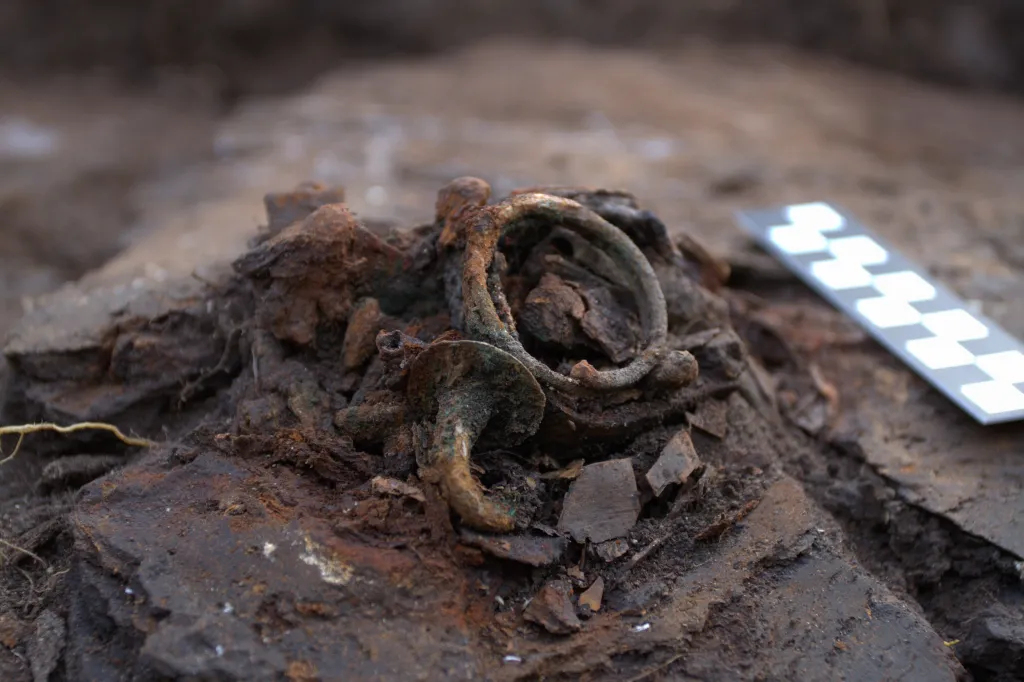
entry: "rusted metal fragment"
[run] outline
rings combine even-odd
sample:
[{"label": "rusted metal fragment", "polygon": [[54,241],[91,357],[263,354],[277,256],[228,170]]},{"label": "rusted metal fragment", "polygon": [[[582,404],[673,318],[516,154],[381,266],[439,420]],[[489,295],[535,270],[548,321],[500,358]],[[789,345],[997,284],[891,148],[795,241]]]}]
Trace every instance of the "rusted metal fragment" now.
[{"label": "rusted metal fragment", "polygon": [[548,232],[531,250],[523,266],[523,272],[532,279],[538,279],[546,272],[556,273],[582,287],[607,287],[619,295],[628,296],[633,286],[629,276],[616,259],[587,237],[570,229],[554,225],[547,228]]},{"label": "rusted metal fragment", "polygon": [[570,584],[563,579],[547,582],[533,598],[525,610],[523,615],[524,619],[539,625],[552,634],[559,635],[567,635],[579,631],[582,625],[576,613],[572,603],[572,589]]},{"label": "rusted metal fragment", "polygon": [[[466,336],[496,345],[520,360],[543,385],[573,393],[581,388],[598,391],[613,391],[631,387],[642,379],[656,366],[663,350],[667,329],[664,295],[653,270],[643,254],[622,231],[577,203],[544,194],[531,194],[513,197],[499,204],[470,211],[463,216],[463,229],[467,238],[461,281],[461,316]],[[515,331],[515,324],[498,276],[505,258],[496,251],[502,238],[509,238],[525,225],[534,224],[546,221],[572,230],[598,243],[632,281],[646,346],[625,367],[566,375],[552,369],[526,351]]]},{"label": "rusted metal fragment", "polygon": [[666,226],[652,212],[640,209],[639,203],[635,195],[625,190],[566,186],[538,186],[514,190],[510,196],[515,196],[532,193],[541,193],[570,199],[583,205],[625,232],[634,243],[644,251],[653,254],[666,261],[673,261],[681,254],[670,238]]},{"label": "rusted metal fragment", "polygon": [[549,409],[538,436],[551,445],[557,445],[566,457],[576,456],[590,450],[593,443],[619,443],[637,436],[645,431],[685,416],[705,401],[729,396],[736,390],[736,384],[711,385],[695,388],[691,387],[672,392],[662,397],[656,397],[646,400],[632,400],[602,409],[586,409],[554,393],[549,396]]},{"label": "rusted metal fragment", "polygon": [[579,477],[573,482],[563,502],[563,507],[558,526],[559,530],[569,533],[575,541],[582,543],[587,540],[598,543],[626,536],[635,524],[640,510],[640,502],[631,460],[627,459],[618,459],[585,466]]},{"label": "rusted metal fragment", "polygon": [[478,548],[495,557],[529,565],[536,567],[550,566],[560,561],[569,545],[565,537],[510,534],[506,535],[493,535],[462,529],[460,533],[460,540],[464,543]]},{"label": "rusted metal fragment", "polygon": [[345,190],[341,187],[332,187],[313,182],[303,182],[290,192],[267,193],[264,198],[264,205],[269,223],[264,238],[269,238],[293,223],[304,219],[322,206],[330,204],[340,204],[345,202]]},{"label": "rusted metal fragment", "polygon": [[464,176],[453,180],[443,187],[438,193],[435,205],[435,219],[442,227],[437,243],[442,249],[464,244],[465,235],[460,232],[459,223],[468,210],[485,206],[490,198],[491,190],[489,184],[479,178]]},{"label": "rusted metal fragment", "polygon": [[388,244],[362,226],[344,205],[334,204],[321,207],[301,222],[292,224],[236,261],[235,269],[254,284],[262,297],[259,313],[262,324],[278,338],[302,345],[312,344],[315,339],[317,327],[325,323],[346,321],[359,297],[372,292],[383,309],[401,309],[423,283],[415,283],[405,276],[410,268],[402,251]]},{"label": "rusted metal fragment", "polygon": [[546,274],[528,295],[517,319],[520,329],[542,343],[552,345],[565,350],[572,350],[583,344],[584,340],[581,335],[580,322],[587,312],[587,307],[577,290],[567,284],[558,276],[551,274]]},{"label": "rusted metal fragment", "polygon": [[384,322],[379,303],[375,298],[370,297],[362,300],[356,307],[349,319],[342,346],[342,363],[345,370],[350,371],[355,369],[366,363],[377,351],[376,340]]},{"label": "rusted metal fragment", "polygon": [[[809,679],[883,679],[908,675],[896,667],[908,656],[931,678],[942,680],[945,653],[925,624],[859,568],[830,538],[830,522],[809,504],[801,517],[788,507],[799,494],[772,489],[758,508],[734,501],[760,495],[767,470],[721,470],[722,491],[710,485],[681,522],[651,517],[638,529],[592,545],[584,564],[589,578],[603,573],[642,622],[604,606],[571,641],[516,627],[517,609],[500,605],[493,587],[508,586],[516,594],[559,570],[526,571],[493,562],[481,570],[482,552],[452,545],[451,519],[434,486],[423,485],[421,504],[395,484],[411,475],[413,451],[429,466],[431,439],[468,460],[471,435],[483,435],[515,410],[504,404],[484,411],[475,387],[454,401],[466,364],[452,361],[433,377],[431,409],[408,411],[402,373],[420,362],[449,323],[435,278],[426,277],[418,297],[423,307],[394,314],[397,336],[386,334],[370,362],[339,378],[342,320],[321,317],[313,348],[261,343],[259,306],[281,302],[264,296],[268,280],[239,280],[238,285],[255,284],[242,341],[245,370],[231,390],[215,394],[217,407],[239,408],[227,434],[194,431],[172,455],[158,454],[87,488],[75,517],[75,567],[70,576],[67,676],[73,680],[157,676],[170,679],[313,679],[328,672],[349,679],[538,679],[571,676],[617,679],[651,676],[648,666],[696,661],[720,651],[723,631],[733,640],[738,679],[775,679],[814,660]],[[697,389],[674,392],[649,386],[664,366],[662,356],[643,380],[595,400],[586,392],[566,402],[574,420],[567,441],[591,458],[614,453],[624,433],[659,425],[707,400],[726,363],[703,372]],[[545,514],[557,514],[564,483],[538,479],[528,468],[540,453],[572,456],[569,448],[539,432],[529,447],[513,445],[521,434],[496,428],[486,458],[480,458],[497,501],[517,503],[517,525],[541,503]],[[776,464],[785,441],[751,427],[733,405],[728,439],[700,445],[709,462]],[[851,621],[869,603],[886,629],[871,642],[885,656],[858,655],[854,670],[822,644],[848,635]],[[404,256],[400,276],[427,272],[425,253],[437,254],[437,225],[384,242]],[[498,320],[514,329],[500,295],[501,252],[483,274]],[[640,571],[602,564],[629,551],[624,535],[656,541],[633,555],[645,561]],[[763,647],[763,641],[787,642],[802,608],[814,613],[814,633],[799,632],[800,646]],[[392,280],[353,290],[352,304],[383,291],[380,308],[385,313]],[[145,376],[142,349],[126,356],[126,375]],[[385,457],[355,451],[356,434],[384,450]],[[843,582],[841,605],[832,603],[826,578]],[[726,484],[750,485],[741,498],[723,499]],[[545,355],[539,359],[572,378],[567,365]],[[323,421],[345,405],[337,426],[342,438]],[[519,395],[501,384],[485,386],[490,393]],[[453,413],[468,407],[440,430],[437,417]],[[387,454],[402,452],[406,465],[391,466]],[[854,622],[855,643],[872,626]],[[510,650],[520,658],[514,666],[499,663]],[[261,428],[238,423],[243,413]],[[569,575],[583,589],[582,571]],[[570,415],[559,407],[548,418]]]},{"label": "rusted metal fragment", "polygon": [[646,479],[655,495],[660,497],[665,490],[671,485],[685,483],[690,475],[700,466],[700,461],[689,434],[686,430],[680,430],[669,441],[662,450],[654,465],[646,472]]},{"label": "rusted metal fragment", "polygon": [[720,281],[726,265],[693,240],[687,243],[692,259],[688,260],[670,236],[664,223],[652,211],[641,209],[637,198],[628,191],[583,187],[541,186],[516,190],[511,196],[520,196],[536,192],[569,199],[580,203],[623,231],[641,250],[652,265],[666,298],[669,328],[692,331],[694,324],[713,326],[729,323],[728,303],[700,284],[701,278],[708,274],[710,283]]}]

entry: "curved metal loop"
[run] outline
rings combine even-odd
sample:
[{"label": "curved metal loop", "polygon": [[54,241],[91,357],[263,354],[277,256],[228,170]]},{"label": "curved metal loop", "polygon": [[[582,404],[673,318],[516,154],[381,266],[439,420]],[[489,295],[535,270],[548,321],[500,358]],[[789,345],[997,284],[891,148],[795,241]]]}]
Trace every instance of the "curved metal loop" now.
[{"label": "curved metal loop", "polygon": [[[657,277],[643,253],[624,232],[577,202],[564,198],[540,194],[523,194],[464,216],[468,223],[463,226],[466,239],[462,276],[464,331],[469,337],[490,343],[506,351],[524,364],[539,382],[568,393],[583,388],[605,391],[624,389],[635,385],[656,367],[664,351],[667,334],[667,315],[665,298]],[[637,300],[645,344],[640,353],[626,366],[601,372],[585,361],[577,364],[568,376],[553,370],[525,350],[509,316],[499,314],[495,299],[505,307],[503,292],[490,276],[499,240],[512,233],[528,220],[540,219],[569,229],[591,240],[608,255],[630,279]]]}]

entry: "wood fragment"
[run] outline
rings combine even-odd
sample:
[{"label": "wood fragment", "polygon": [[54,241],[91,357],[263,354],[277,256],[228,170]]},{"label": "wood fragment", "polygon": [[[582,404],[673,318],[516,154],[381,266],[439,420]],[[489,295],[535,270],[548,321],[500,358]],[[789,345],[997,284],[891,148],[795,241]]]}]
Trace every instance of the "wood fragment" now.
[{"label": "wood fragment", "polygon": [[562,537],[546,537],[531,535],[487,534],[463,528],[460,532],[460,539],[463,543],[477,548],[490,555],[498,558],[538,567],[553,565],[561,560],[568,546],[568,540]]},{"label": "wood fragment", "polygon": [[740,522],[752,511],[759,505],[760,500],[755,499],[747,502],[737,511],[731,514],[727,514],[714,523],[709,526],[698,534],[694,539],[701,542],[716,539],[723,535],[725,532]]},{"label": "wood fragment", "polygon": [[672,533],[667,533],[653,540],[639,552],[634,555],[629,561],[624,568],[623,575],[626,575],[635,567],[666,543],[666,541],[672,537]]},{"label": "wood fragment", "polygon": [[603,578],[598,576],[594,582],[582,593],[578,599],[578,603],[580,607],[586,607],[595,613],[600,611],[602,604],[605,584]]}]

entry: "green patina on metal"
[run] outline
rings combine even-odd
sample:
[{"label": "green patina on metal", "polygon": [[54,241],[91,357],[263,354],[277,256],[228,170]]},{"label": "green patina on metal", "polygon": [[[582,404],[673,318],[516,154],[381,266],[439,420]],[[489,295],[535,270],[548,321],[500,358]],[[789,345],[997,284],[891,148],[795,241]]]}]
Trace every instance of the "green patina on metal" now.
[{"label": "green patina on metal", "polygon": [[536,433],[543,417],[546,400],[543,390],[528,369],[514,357],[492,345],[475,341],[454,341],[433,344],[417,357],[410,370],[407,393],[411,406],[422,419],[433,420],[434,428],[431,442],[420,463],[422,474],[440,484],[452,509],[458,513],[465,524],[481,530],[508,531],[514,527],[514,516],[511,510],[485,497],[482,488],[470,471],[470,452],[480,439],[505,447],[517,445]]},{"label": "green patina on metal", "polygon": [[[667,333],[667,316],[665,299],[656,275],[646,257],[624,232],[580,204],[569,199],[541,194],[523,194],[494,205],[463,214],[466,247],[463,259],[462,284],[464,332],[471,337],[494,344],[519,359],[542,384],[567,392],[575,392],[581,388],[603,391],[619,390],[635,385],[658,365],[664,352]],[[555,226],[563,226],[595,242],[633,282],[646,346],[626,367],[600,371],[585,363],[578,364],[568,376],[553,370],[530,354],[522,345],[508,316],[502,314],[503,296],[492,275],[499,239],[512,233],[527,221],[544,220]]]}]

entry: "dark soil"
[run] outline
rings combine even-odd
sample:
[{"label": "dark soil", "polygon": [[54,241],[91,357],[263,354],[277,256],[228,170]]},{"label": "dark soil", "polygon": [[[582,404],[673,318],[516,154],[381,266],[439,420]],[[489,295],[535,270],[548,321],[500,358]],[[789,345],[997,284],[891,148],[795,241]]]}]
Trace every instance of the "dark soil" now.
[{"label": "dark soil", "polygon": [[[6,354],[13,368],[7,419],[108,419],[163,443],[70,495],[53,489],[103,471],[82,455],[120,450],[107,439],[35,446],[36,462],[64,463],[59,475],[27,469],[15,459],[18,476],[44,478],[46,485],[4,504],[14,546],[4,549],[9,679],[28,679],[19,651],[45,679],[389,679],[483,676],[491,679],[608,679],[675,673],[712,679],[761,679],[799,673],[803,679],[967,679],[960,665],[911,604],[902,601],[851,557],[834,523],[806,498],[784,469],[827,461],[827,452],[789,425],[775,411],[774,396],[728,324],[729,293],[691,237],[682,253],[651,213],[637,210],[625,194],[556,191],[574,196],[616,224],[642,249],[673,304],[668,310],[672,348],[691,349],[702,371],[658,380],[660,369],[637,388],[601,397],[550,390],[544,426],[520,446],[518,440],[493,441],[475,460],[492,498],[516,511],[512,541],[530,551],[487,549],[502,537],[468,539],[462,525],[482,522],[458,504],[445,460],[429,454],[450,445],[440,425],[450,417],[468,425],[504,422],[502,439],[524,417],[477,412],[496,389],[504,401],[523,389],[455,386],[467,403],[442,399],[423,413],[423,390],[443,391],[447,378],[465,372],[457,353],[437,373],[437,389],[419,381],[424,363],[444,361],[434,350],[475,329],[468,318],[456,324],[466,287],[451,289],[450,267],[460,267],[473,209],[439,200],[437,222],[383,239],[360,226],[340,203],[319,208],[308,191],[268,199],[271,227],[281,211],[310,217],[268,228],[235,264],[236,275],[155,315],[138,298],[112,329],[99,329],[100,346],[68,353],[36,342],[31,324],[15,335]],[[589,252],[553,251],[540,222],[504,247],[511,268],[502,281],[544,291],[530,260],[547,253],[548,269],[586,293],[604,281]],[[568,496],[599,470],[563,474],[557,470],[570,458],[625,461],[625,479],[609,479],[602,497],[577,499],[574,514],[599,520],[618,510],[616,497],[639,496],[619,530],[569,532],[554,552],[532,548],[565,524]],[[672,435],[689,429],[701,463],[658,499],[644,477]],[[573,614],[576,595],[600,577],[606,591],[598,609]],[[543,355],[554,367],[567,360],[580,342]],[[495,381],[502,371],[485,364],[479,381]],[[629,308],[604,309],[609,319],[631,315]],[[395,332],[397,345],[363,329]],[[605,327],[582,329],[602,345]],[[558,311],[559,298],[532,298]],[[563,601],[523,611],[532,600]],[[524,299],[510,296],[514,316]]]}]

